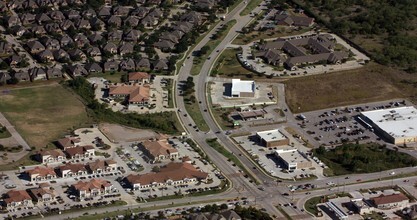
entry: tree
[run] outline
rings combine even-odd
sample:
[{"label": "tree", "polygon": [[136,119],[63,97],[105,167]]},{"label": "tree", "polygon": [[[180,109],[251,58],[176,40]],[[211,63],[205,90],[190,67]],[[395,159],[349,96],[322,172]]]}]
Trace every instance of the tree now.
[{"label": "tree", "polygon": [[152,168],[152,172],[159,172],[160,171],[160,167],[159,166],[155,166],[153,167]]},{"label": "tree", "polygon": [[200,55],[204,55],[209,51],[210,47],[206,45],[204,46],[200,49]]}]

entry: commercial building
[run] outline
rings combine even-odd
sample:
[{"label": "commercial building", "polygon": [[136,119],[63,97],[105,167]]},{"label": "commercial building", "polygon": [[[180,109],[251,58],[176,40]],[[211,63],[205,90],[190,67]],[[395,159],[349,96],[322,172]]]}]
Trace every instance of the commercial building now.
[{"label": "commercial building", "polygon": [[309,168],[312,166],[312,161],[307,158],[305,154],[301,152],[296,149],[292,149],[286,150],[281,149],[275,151],[275,154],[281,162],[285,165],[287,170],[289,171],[293,171],[298,169]]},{"label": "commercial building", "polygon": [[387,109],[382,109],[362,112],[360,118],[366,123],[368,127],[373,129],[387,139],[392,143],[397,145],[409,143],[417,142],[417,108],[410,106],[402,107]]},{"label": "commercial building", "polygon": [[77,183],[72,185],[72,188],[76,194],[80,199],[90,198],[100,196],[111,194],[113,190],[113,186],[109,181],[101,179],[93,179],[87,182],[80,181]]},{"label": "commercial building", "polygon": [[231,93],[231,97],[254,97],[255,95],[255,82],[253,81],[246,81],[238,79],[232,79]]},{"label": "commercial building", "polygon": [[159,162],[160,161],[170,159],[175,159],[179,157],[179,155],[178,150],[173,147],[165,140],[151,141],[148,140],[143,142],[140,145],[141,149],[148,158],[151,163]]},{"label": "commercial building", "polygon": [[259,142],[262,146],[269,147],[274,147],[286,145],[289,145],[289,139],[277,129],[275,129],[273,130],[264,131],[258,132],[257,131],[256,136]]},{"label": "commercial building", "polygon": [[409,204],[409,200],[404,194],[400,193],[396,194],[386,195],[381,195],[377,197],[371,198],[371,200],[374,204],[376,208],[381,209],[401,208],[407,207]]}]

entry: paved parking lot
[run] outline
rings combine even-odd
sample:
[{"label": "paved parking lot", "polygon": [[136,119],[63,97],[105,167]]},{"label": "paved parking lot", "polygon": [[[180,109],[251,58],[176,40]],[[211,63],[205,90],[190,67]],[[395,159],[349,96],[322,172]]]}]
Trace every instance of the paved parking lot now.
[{"label": "paved parking lot", "polygon": [[279,129],[284,135],[290,139],[290,145],[286,145],[277,147],[265,148],[267,147],[262,146],[253,138],[256,132],[254,132],[248,136],[244,136],[234,137],[233,139],[239,144],[254,158],[261,167],[267,172],[274,176],[285,179],[291,179],[295,178],[299,179],[306,178],[310,177],[310,175],[314,175],[319,178],[323,178],[322,174],[323,168],[318,164],[312,161],[313,167],[308,169],[302,169],[296,170],[292,173],[289,173],[283,170],[284,166],[278,159],[274,154],[274,151],[280,149],[297,149],[303,152],[307,152],[310,150],[304,146],[296,139],[289,134],[283,127],[277,128]]},{"label": "paved parking lot", "polygon": [[[367,111],[385,108],[393,108],[408,105],[412,105],[411,103],[405,100],[389,100],[387,101],[354,105],[315,111],[303,113],[296,117],[301,121],[297,124],[302,128],[316,140],[320,143],[326,146],[330,146],[344,142],[351,142],[355,141],[364,142],[373,142],[380,141],[380,137],[363,125],[356,117],[363,111]],[[302,115],[306,118],[303,121],[301,115]]]}]

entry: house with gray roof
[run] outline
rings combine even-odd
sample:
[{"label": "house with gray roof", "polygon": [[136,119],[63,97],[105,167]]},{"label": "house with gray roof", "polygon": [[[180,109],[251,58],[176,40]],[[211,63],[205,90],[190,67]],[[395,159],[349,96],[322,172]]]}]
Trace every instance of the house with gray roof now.
[{"label": "house with gray roof", "polygon": [[119,67],[119,61],[114,61],[115,60],[111,61],[108,61],[104,63],[104,70],[105,72],[112,71],[117,71]]},{"label": "house with gray roof", "polygon": [[15,72],[12,77],[15,78],[20,81],[30,81],[30,77],[28,71],[17,71],[19,72]]},{"label": "house with gray roof", "polygon": [[99,73],[103,71],[102,67],[97,63],[93,62],[94,63],[88,63],[83,67],[90,73]]},{"label": "house with gray roof", "polygon": [[31,80],[31,81],[38,80],[46,80],[47,78],[46,72],[43,68],[39,68],[35,67],[31,69],[29,69],[29,73]]},{"label": "house with gray roof", "polygon": [[26,44],[29,49],[30,53],[35,54],[36,54],[44,50],[45,50],[45,48],[40,42],[35,40],[36,41],[30,41],[26,43],[28,44]]},{"label": "house with gray roof", "polygon": [[134,49],[134,47],[132,43],[129,43],[127,42],[123,44],[119,47],[119,53],[122,57],[123,56],[127,54],[133,53]]},{"label": "house with gray roof", "polygon": [[80,64],[76,64],[71,66],[70,65],[67,69],[67,72],[74,77],[81,76],[87,76],[88,74],[87,70],[81,65]]},{"label": "house with gray roof", "polygon": [[137,61],[136,62],[136,68],[139,70],[149,70],[151,68],[151,64],[148,58],[142,58]]},{"label": "house with gray roof", "polygon": [[136,69],[135,63],[133,59],[129,58],[130,59],[122,60],[119,65],[120,70],[125,71],[132,71]]},{"label": "house with gray roof", "polygon": [[12,79],[11,78],[10,74],[7,72],[0,72],[0,84],[6,84],[8,80]]},{"label": "house with gray roof", "polygon": [[153,70],[158,71],[168,70],[168,61],[165,59],[160,59],[153,62]]},{"label": "house with gray roof", "polygon": [[46,70],[46,74],[48,79],[58,78],[62,78],[63,76],[63,74],[61,70],[57,68],[47,68]]},{"label": "house with gray roof", "polygon": [[141,32],[137,30],[133,29],[130,29],[124,34],[123,39],[125,41],[136,41],[140,38]]},{"label": "house with gray roof", "polygon": [[87,54],[92,57],[94,57],[101,56],[101,52],[99,48],[97,47],[89,47],[87,50]]}]

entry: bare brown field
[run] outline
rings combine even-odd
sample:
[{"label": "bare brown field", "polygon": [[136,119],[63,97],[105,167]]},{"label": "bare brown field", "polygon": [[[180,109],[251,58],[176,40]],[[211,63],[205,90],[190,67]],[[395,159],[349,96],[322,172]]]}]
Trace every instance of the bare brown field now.
[{"label": "bare brown field", "polygon": [[414,82],[415,75],[407,74],[375,63],[371,63],[359,69],[338,72],[290,79],[284,82],[286,86],[286,98],[291,110],[296,113],[347,105],[385,100],[395,98],[407,98],[411,101],[415,101],[415,96],[417,93],[417,89],[414,85],[402,83],[405,80],[410,80]]}]

